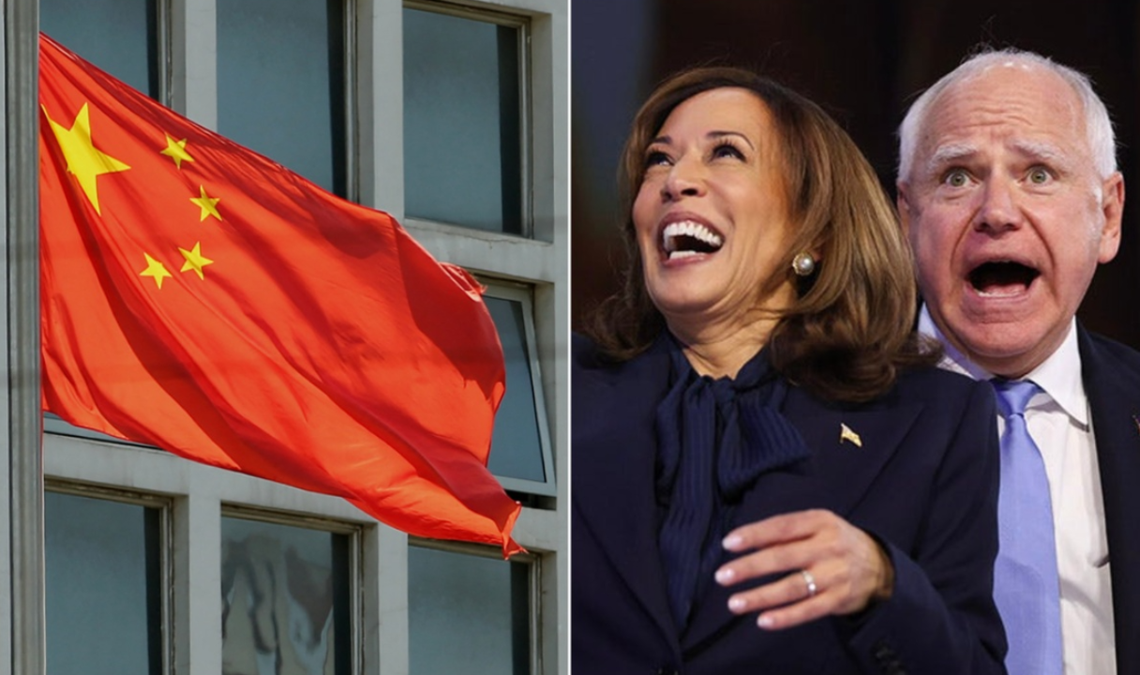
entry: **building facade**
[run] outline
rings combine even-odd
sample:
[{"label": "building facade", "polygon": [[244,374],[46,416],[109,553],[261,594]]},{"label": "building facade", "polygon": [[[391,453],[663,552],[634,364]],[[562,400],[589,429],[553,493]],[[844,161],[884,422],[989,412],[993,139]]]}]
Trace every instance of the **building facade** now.
[{"label": "building facade", "polygon": [[[489,468],[524,508],[513,535],[529,552],[504,562],[498,549],[412,538],[372,519],[341,500],[186,461],[157,448],[134,445],[75,428],[47,415],[42,425],[43,630],[47,674],[109,673],[260,675],[290,673],[304,675],[482,673],[566,674],[568,409],[567,380],[568,289],[567,0],[504,0],[477,3],[400,0],[38,0],[7,8],[6,23],[8,182],[7,294],[9,314],[24,306],[36,283],[14,231],[29,232],[17,188],[36,176],[21,148],[19,101],[31,11],[44,32],[101,68],[195,121],[265,155],[339,195],[391,213],[438,259],[464,266],[483,282],[507,361],[507,393],[496,421]],[[8,561],[11,584],[5,661],[18,673],[34,665],[35,574],[36,504],[26,464],[35,464],[38,353],[17,333],[30,319],[9,319],[7,365],[9,435]]]}]

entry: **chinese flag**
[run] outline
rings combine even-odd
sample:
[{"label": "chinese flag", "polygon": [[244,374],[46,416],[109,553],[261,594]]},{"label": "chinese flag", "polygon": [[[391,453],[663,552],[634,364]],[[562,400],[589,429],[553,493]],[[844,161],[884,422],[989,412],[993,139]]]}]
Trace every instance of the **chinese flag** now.
[{"label": "chinese flag", "polygon": [[494,415],[504,391],[504,364],[498,336],[475,281],[461,269],[438,263],[388,215],[339,199],[283,167],[177,115],[40,36],[40,163],[43,406],[73,424],[168,450],[189,459],[344,498],[390,526],[420,536],[497,544],[506,555],[521,549],[508,535],[520,510],[486,469]]}]

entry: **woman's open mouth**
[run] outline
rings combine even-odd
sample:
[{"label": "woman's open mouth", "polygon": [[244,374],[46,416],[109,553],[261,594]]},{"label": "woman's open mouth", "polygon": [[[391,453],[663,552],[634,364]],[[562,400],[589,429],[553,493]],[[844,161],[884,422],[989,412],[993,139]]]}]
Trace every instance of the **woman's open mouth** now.
[{"label": "woman's open mouth", "polygon": [[668,261],[701,254],[709,254],[717,252],[723,246],[724,237],[707,226],[691,220],[670,223],[662,229],[662,239],[661,246]]}]

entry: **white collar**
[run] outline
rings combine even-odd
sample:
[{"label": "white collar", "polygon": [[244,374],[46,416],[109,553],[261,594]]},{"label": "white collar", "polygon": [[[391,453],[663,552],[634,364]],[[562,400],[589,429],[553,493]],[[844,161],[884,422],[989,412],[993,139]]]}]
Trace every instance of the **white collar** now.
[{"label": "white collar", "polygon": [[[1089,423],[1088,406],[1081,373],[1081,360],[1077,340],[1076,321],[1074,317],[1061,345],[1045,360],[1023,378],[1032,380],[1067,414],[1080,425],[1087,427]],[[951,344],[940,331],[931,318],[927,307],[924,303],[919,314],[918,332],[938,339],[943,344],[945,352],[939,367],[966,375],[976,380],[989,380],[995,376],[971,361]]]}]

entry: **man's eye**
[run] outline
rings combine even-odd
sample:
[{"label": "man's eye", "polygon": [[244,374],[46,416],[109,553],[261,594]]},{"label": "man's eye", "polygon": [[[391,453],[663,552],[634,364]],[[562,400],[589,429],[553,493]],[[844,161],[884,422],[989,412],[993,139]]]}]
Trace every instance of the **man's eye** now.
[{"label": "man's eye", "polygon": [[1036,167],[1031,169],[1028,175],[1028,178],[1031,183],[1039,185],[1047,183],[1051,180],[1052,177],[1049,171],[1043,167]]},{"label": "man's eye", "polygon": [[968,182],[968,177],[965,171],[959,169],[955,169],[948,172],[942,181],[947,185],[953,187],[964,187]]}]

